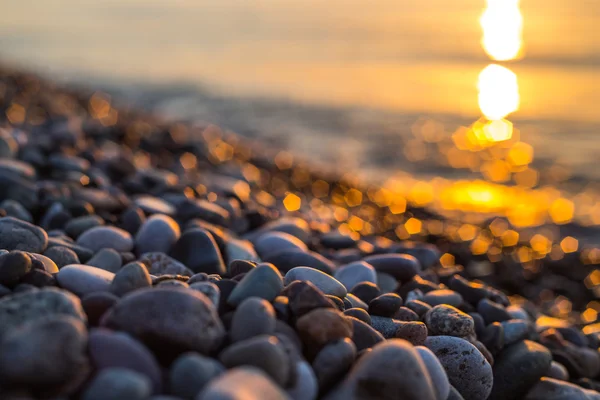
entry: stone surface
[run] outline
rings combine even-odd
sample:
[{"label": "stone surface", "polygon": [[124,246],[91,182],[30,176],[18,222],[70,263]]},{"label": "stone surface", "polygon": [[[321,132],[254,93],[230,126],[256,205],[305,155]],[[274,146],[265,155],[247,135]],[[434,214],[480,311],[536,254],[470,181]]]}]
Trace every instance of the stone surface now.
[{"label": "stone surface", "polygon": [[373,266],[376,271],[388,274],[392,276],[399,281],[403,282],[407,282],[421,270],[420,264],[415,257],[403,254],[383,254],[364,257],[364,261]]},{"label": "stone surface", "polygon": [[340,386],[327,396],[326,400],[373,400],[377,399],[420,400],[436,400],[436,395],[432,380],[417,350],[408,342],[398,339],[392,339],[374,347],[372,351],[362,356],[352,368]]},{"label": "stone surface", "polygon": [[58,315],[63,315],[72,316],[86,323],[87,319],[82,307],[79,299],[72,294],[64,290],[53,288],[45,288],[38,291],[30,291],[17,294],[0,299],[0,339],[12,330],[28,322],[34,321],[43,318]]},{"label": "stone surface", "polygon": [[296,237],[287,233],[281,232],[268,232],[259,236],[253,242],[255,248],[259,256],[263,257],[263,258],[271,254],[285,250],[292,249],[297,249],[303,251],[307,251],[308,249],[305,243]]},{"label": "stone surface", "polygon": [[475,330],[473,318],[469,315],[450,305],[437,305],[427,312],[424,319],[431,334],[436,335],[441,335],[462,337],[466,337],[475,333]]},{"label": "stone surface", "polygon": [[458,390],[465,400],[472,400],[487,399],[492,390],[492,386],[494,383],[494,377],[491,366],[485,358],[475,346],[463,339],[451,336],[434,336],[426,338],[425,346],[431,350],[439,360],[446,372],[450,383]]},{"label": "stone surface", "polygon": [[49,393],[56,391],[72,391],[85,379],[90,368],[86,353],[86,349],[88,338],[86,327],[80,319],[65,315],[56,315],[33,320],[23,325],[20,329],[14,330],[5,335],[0,343],[0,382],[8,387],[17,386],[43,389]]},{"label": "stone surface", "polygon": [[526,340],[518,342],[507,347],[496,357],[494,368],[494,386],[489,399],[519,399],[523,397],[539,379],[547,373],[550,368],[552,359],[552,355],[547,348],[537,343]]},{"label": "stone surface", "polygon": [[184,399],[194,399],[209,382],[225,372],[225,368],[221,363],[214,359],[191,352],[183,354],[174,361],[169,370],[169,389],[171,393]]},{"label": "stone surface", "polygon": [[136,372],[125,368],[108,368],[99,372],[97,376],[92,381],[82,395],[82,400],[143,400],[148,398],[151,393],[151,384],[147,377]]},{"label": "stone surface", "polygon": [[106,270],[79,264],[74,264],[62,267],[57,275],[58,283],[61,287],[70,291],[79,296],[82,296],[91,293],[104,291],[108,291],[115,276],[116,275]]},{"label": "stone surface", "polygon": [[90,259],[86,262],[86,266],[87,265],[103,269],[110,272],[115,273],[121,268],[122,264],[122,259],[120,254],[115,250],[106,248],[99,251]]},{"label": "stone surface", "polygon": [[276,325],[275,312],[272,305],[265,300],[255,297],[250,297],[242,302],[237,308],[232,318],[230,333],[230,337],[233,342],[241,341],[256,336],[263,334],[274,334]]},{"label": "stone surface", "polygon": [[183,264],[195,273],[201,272],[205,272],[209,274],[214,273],[223,275],[226,271],[225,264],[220,251],[212,235],[206,230],[199,228],[196,228],[185,231],[172,247],[169,255]]},{"label": "stone surface", "polygon": [[353,332],[353,324],[341,312],[328,308],[319,308],[311,311],[299,318],[296,323],[296,327],[298,334],[308,348],[318,350],[328,343],[338,340],[351,337]]},{"label": "stone surface", "polygon": [[103,370],[109,368],[123,368],[134,371],[147,377],[150,381],[152,385],[154,393],[159,393],[162,389],[162,378],[160,366],[152,353],[143,344],[126,333],[114,332],[104,329],[91,329],[89,337],[88,349],[92,365],[98,370]]},{"label": "stone surface", "polygon": [[27,253],[20,251],[12,251],[1,255],[0,256],[0,284],[9,287],[13,287],[32,269],[32,261],[30,257]]},{"label": "stone surface", "polygon": [[209,383],[205,389],[194,400],[289,400],[287,394],[279,387],[263,372],[257,368],[248,366],[234,368]]},{"label": "stone surface", "polygon": [[231,345],[219,354],[219,359],[223,365],[230,369],[235,367],[247,365],[259,368],[270,376],[279,386],[284,386],[290,378],[291,371],[290,360],[284,348],[275,336],[261,335]]},{"label": "stone surface", "polygon": [[426,347],[422,346],[415,347],[425,365],[432,381],[433,386],[436,393],[436,398],[439,400],[446,400],[450,393],[450,384],[446,372],[438,359],[433,352]]},{"label": "stone surface", "polygon": [[76,253],[72,250],[66,247],[62,246],[56,246],[48,248],[43,255],[49,258],[56,264],[59,269],[66,265],[75,264],[80,264],[80,260]]},{"label": "stone surface", "polygon": [[213,305],[205,296],[198,292],[191,290],[184,290],[173,288],[157,288],[155,289],[141,289],[122,298],[106,315],[103,322],[107,327],[127,332],[138,338],[146,345],[162,360],[172,360],[180,354],[187,351],[196,351],[203,354],[207,354],[219,347],[225,337],[225,331]]},{"label": "stone surface", "polygon": [[132,262],[122,267],[115,275],[110,285],[109,290],[114,294],[120,297],[139,289],[151,287],[152,285],[152,281],[146,267],[141,262]]},{"label": "stone surface", "polygon": [[272,265],[265,263],[261,263],[255,268],[244,276],[244,277],[231,293],[227,299],[227,303],[233,306],[238,306],[244,299],[251,297],[259,297],[269,301],[274,300],[283,288],[283,281],[280,274]]},{"label": "stone surface", "polygon": [[91,250],[95,253],[104,248],[111,248],[120,252],[127,252],[133,250],[134,243],[130,233],[124,230],[113,226],[100,226],[88,230],[78,237],[76,243],[81,246]]},{"label": "stone surface", "polygon": [[282,273],[286,273],[290,270],[296,267],[310,267],[321,271],[327,274],[331,275],[335,269],[335,265],[329,260],[323,256],[317,253],[309,251],[305,251],[298,249],[290,249],[270,254],[262,258],[265,261],[271,263],[277,267]]},{"label": "stone surface", "polygon": [[356,347],[350,339],[346,338],[331,343],[323,347],[312,362],[312,367],[317,378],[321,391],[325,391],[334,386],[345,375],[352,365],[356,357]]},{"label": "stone surface", "polygon": [[374,267],[363,261],[358,261],[352,263],[340,266],[335,271],[333,276],[346,287],[347,290],[349,291],[358,284],[362,282],[370,282],[376,285],[377,281],[377,277]]},{"label": "stone surface", "polygon": [[305,267],[295,267],[287,272],[284,279],[284,284],[288,285],[292,282],[297,280],[304,281],[309,281],[322,291],[323,293],[341,298],[345,297],[347,293],[346,288],[338,281],[330,275],[313,268]]},{"label": "stone surface", "polygon": [[175,244],[181,235],[181,231],[177,222],[167,215],[157,214],[147,219],[140,227],[135,236],[135,246],[137,254],[142,254],[150,252],[157,252],[168,253],[173,245]]},{"label": "stone surface", "polygon": [[48,245],[48,234],[41,228],[28,222],[17,219],[13,217],[4,217],[0,219],[0,248],[8,250],[19,250],[36,253],[43,253]]},{"label": "stone surface", "polygon": [[156,276],[167,275],[182,275],[191,277],[194,273],[183,264],[164,253],[160,252],[149,252],[144,254],[138,259],[146,265],[149,273]]}]

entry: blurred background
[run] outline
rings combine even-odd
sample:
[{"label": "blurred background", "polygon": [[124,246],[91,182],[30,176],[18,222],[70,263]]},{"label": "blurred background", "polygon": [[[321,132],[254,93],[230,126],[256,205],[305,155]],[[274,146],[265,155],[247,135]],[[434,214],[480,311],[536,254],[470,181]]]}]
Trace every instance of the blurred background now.
[{"label": "blurred background", "polygon": [[5,3],[0,18],[0,62],[24,67],[62,81],[102,89],[101,99],[156,111],[168,118],[212,123],[288,151],[282,157],[297,156],[360,176],[363,180],[380,184],[417,205],[428,205],[449,215],[474,211],[502,214],[515,226],[538,226],[546,223],[600,225],[600,170],[595,164],[599,154],[600,102],[600,3],[596,0],[381,0],[367,5],[363,0],[176,0],[166,1],[130,0],[108,1],[72,0],[24,1]]}]

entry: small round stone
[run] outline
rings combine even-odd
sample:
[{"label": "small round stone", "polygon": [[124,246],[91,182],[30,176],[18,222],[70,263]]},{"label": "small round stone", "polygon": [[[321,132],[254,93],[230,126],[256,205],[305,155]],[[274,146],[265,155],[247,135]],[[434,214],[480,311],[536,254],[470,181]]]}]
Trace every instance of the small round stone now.
[{"label": "small round stone", "polygon": [[122,264],[122,259],[121,255],[117,251],[113,249],[106,248],[99,251],[90,259],[86,262],[86,266],[87,265],[102,269],[110,272],[115,273],[121,268]]},{"label": "small round stone", "polygon": [[92,381],[83,394],[82,400],[145,400],[151,395],[151,384],[147,377],[136,372],[125,368],[108,368],[99,372],[97,376]]},{"label": "small round stone", "polygon": [[104,325],[110,328],[125,331],[140,339],[162,360],[171,361],[180,354],[187,351],[195,351],[206,354],[218,348],[224,339],[225,331],[213,304],[202,294],[196,291],[173,288],[157,288],[153,289],[140,289],[122,298],[108,313],[103,319]]},{"label": "small round stone", "polygon": [[76,388],[85,378],[89,370],[89,364],[86,354],[86,349],[88,337],[86,328],[81,320],[65,315],[57,315],[32,321],[18,329],[8,333],[0,343],[0,381],[7,386],[36,387],[51,391],[60,387],[67,391]]},{"label": "small round stone", "polygon": [[289,358],[284,348],[275,336],[261,335],[231,345],[221,352],[219,359],[224,366],[228,368],[233,368],[238,366],[249,365],[259,368],[269,375],[275,382],[281,386],[285,386],[290,377],[291,371]]},{"label": "small round stone", "polygon": [[322,291],[323,293],[341,298],[345,297],[347,293],[346,288],[341,283],[331,276],[314,268],[304,267],[295,267],[287,272],[284,279],[284,284],[288,285],[292,282],[297,280],[302,281],[309,281]]},{"label": "small round stone", "polygon": [[393,318],[402,321],[420,321],[420,319],[419,315],[410,309],[404,306],[399,308],[397,312],[394,314]]},{"label": "small round stone", "polygon": [[64,288],[79,296],[82,296],[90,293],[104,291],[109,291],[110,286],[115,274],[98,268],[77,264],[64,266],[57,275],[57,280],[60,287]]},{"label": "small round stone", "polygon": [[350,308],[344,311],[345,315],[356,318],[370,325],[372,324],[371,316],[369,314],[366,310],[359,308]]},{"label": "small round stone", "polygon": [[351,289],[351,293],[360,299],[367,304],[375,298],[381,295],[381,291],[378,286],[374,283],[370,282],[360,282]]},{"label": "small round stone", "polygon": [[337,340],[347,338],[352,336],[352,324],[343,314],[336,310],[329,308],[318,308],[304,315],[297,320],[296,327],[298,334],[307,347],[314,350],[318,350],[328,343]]},{"label": "small round stone", "polygon": [[305,251],[298,249],[289,249],[270,254],[262,259],[265,261],[271,263],[277,267],[282,273],[286,273],[292,269],[298,267],[309,267],[323,272],[331,276],[336,266],[327,258],[317,253],[310,251]]},{"label": "small round stone", "polygon": [[502,305],[487,299],[481,299],[477,305],[477,312],[482,315],[487,325],[494,322],[500,322],[509,320],[512,318],[510,315]]},{"label": "small round stone", "polygon": [[312,366],[318,381],[320,389],[325,391],[335,385],[346,373],[350,368],[354,362],[356,357],[356,347],[350,339],[346,338],[329,344],[323,347],[319,352],[313,361]]},{"label": "small round stone", "polygon": [[364,261],[371,265],[378,272],[382,272],[391,275],[397,280],[403,282],[408,282],[421,270],[421,266],[416,258],[412,256],[404,254],[380,254],[369,256],[364,258]]},{"label": "small round stone", "polygon": [[434,290],[429,292],[425,294],[421,300],[425,303],[429,304],[432,307],[443,304],[458,307],[463,303],[463,299],[460,294],[452,290],[443,289],[441,290]]},{"label": "small round stone", "polygon": [[218,361],[208,357],[203,356],[197,353],[191,352],[183,354],[176,359],[171,366],[169,372],[169,388],[171,393],[183,399],[193,399],[209,382],[225,372],[225,367]]},{"label": "small round stone", "polygon": [[451,336],[429,336],[425,342],[425,346],[431,350],[437,357],[447,373],[450,383],[458,390],[465,400],[474,400],[487,399],[492,390],[492,386],[494,383],[494,376],[492,368],[488,362],[475,346],[463,339]]},{"label": "small round stone", "polygon": [[215,379],[209,382],[206,388],[197,396],[195,400],[237,399],[250,400],[289,400],[289,396],[261,370],[255,367],[246,366],[231,369]]},{"label": "small round stone", "polygon": [[555,361],[552,361],[550,368],[547,373],[547,377],[559,380],[568,381],[569,379],[569,374],[565,366]]},{"label": "small round stone", "polygon": [[122,267],[115,275],[110,285],[109,290],[114,294],[120,297],[139,289],[150,287],[152,286],[152,281],[146,268],[141,262],[132,262]]},{"label": "small round stone", "polygon": [[369,314],[374,315],[385,317],[392,317],[398,310],[402,306],[403,302],[401,297],[394,293],[387,293],[377,297],[369,302]]},{"label": "small round stone", "polygon": [[49,258],[56,264],[59,269],[66,265],[75,264],[80,264],[80,260],[76,253],[72,250],[66,247],[62,246],[56,246],[48,248],[43,255]]},{"label": "small round stone", "polygon": [[374,347],[372,351],[362,356],[354,365],[340,386],[326,398],[333,400],[352,399],[373,399],[436,400],[436,393],[425,365],[416,349],[409,343],[400,339],[392,339]]},{"label": "small round stone", "polygon": [[48,245],[48,236],[45,230],[33,224],[11,217],[2,217],[0,220],[0,249],[13,250],[19,250],[36,253],[43,253]]},{"label": "small round stone", "polygon": [[176,260],[161,252],[150,252],[142,254],[139,261],[145,264],[150,274],[158,276],[167,275],[175,275],[192,276],[193,272],[183,264]]},{"label": "small round stone", "polygon": [[241,341],[256,336],[263,334],[274,334],[276,325],[275,312],[272,305],[265,300],[255,297],[251,297],[242,302],[235,311],[231,325],[230,336],[233,342]]},{"label": "small round stone", "polygon": [[447,305],[439,305],[434,307],[425,314],[425,322],[431,334],[436,335],[454,336],[461,337],[465,337],[475,334],[473,317],[461,311],[454,307]]},{"label": "small round stone", "polygon": [[377,277],[375,269],[370,265],[363,261],[357,261],[352,263],[340,266],[334,271],[334,277],[344,285],[348,291],[352,290],[356,285],[362,282],[369,282],[377,285]]},{"label": "small round stone", "polygon": [[100,226],[88,230],[78,237],[76,243],[80,246],[87,248],[93,251],[94,253],[104,248],[111,248],[119,252],[127,252],[133,250],[134,243],[130,233],[124,230],[113,226]]},{"label": "small round stone", "polygon": [[251,297],[259,297],[271,302],[276,298],[283,289],[283,282],[281,276],[277,270],[273,265],[266,263],[261,263],[254,269],[247,273],[231,293],[227,299],[227,303],[233,306],[238,306],[244,299]]},{"label": "small round stone", "polygon": [[268,232],[261,235],[253,241],[256,250],[259,256],[263,258],[280,251],[291,249],[297,249],[303,251],[307,251],[308,249],[305,243],[296,237],[284,232]]},{"label": "small round stone", "polygon": [[13,287],[32,269],[32,261],[27,253],[20,251],[12,251],[7,253],[0,255],[0,284],[9,287]]},{"label": "small round stone", "polygon": [[155,214],[146,220],[138,230],[135,237],[135,246],[137,254],[143,254],[149,252],[159,252],[168,253],[173,245],[175,244],[181,235],[180,228],[176,221],[167,215]]},{"label": "small round stone", "polygon": [[189,285],[190,288],[199,292],[203,294],[217,307],[220,303],[221,293],[219,287],[214,283],[206,281],[207,282],[196,282]]},{"label": "small round stone", "polygon": [[169,255],[183,264],[195,273],[204,272],[208,274],[215,273],[220,275],[224,275],[226,271],[225,264],[219,248],[212,235],[206,230],[198,228],[186,230],[172,247]]},{"label": "small round stone", "polygon": [[107,310],[116,304],[119,298],[110,292],[96,292],[85,295],[81,300],[82,306],[88,318],[88,321],[91,326],[98,326],[101,318]]},{"label": "small round stone", "polygon": [[115,332],[105,329],[91,329],[89,336],[89,341],[88,346],[90,358],[96,370],[103,370],[109,368],[126,368],[141,374],[148,378],[152,382],[153,390],[156,394],[162,390],[162,375],[160,367],[154,356],[147,347],[126,333],[119,332]]},{"label": "small round stone", "polygon": [[287,394],[291,397],[292,400],[316,400],[319,389],[317,379],[313,370],[308,362],[304,361],[297,361],[294,367],[295,375],[292,379],[296,382],[287,390]]},{"label": "small round stone", "polygon": [[446,400],[450,393],[450,384],[446,372],[438,359],[432,351],[426,347],[422,346],[417,346],[415,348],[424,362],[436,392],[436,396],[438,400]]},{"label": "small round stone", "polygon": [[353,331],[351,340],[352,340],[356,347],[358,352],[359,352],[372,347],[381,342],[385,341],[385,339],[379,332],[369,325],[362,321],[353,317],[346,317],[352,324],[352,331]]}]

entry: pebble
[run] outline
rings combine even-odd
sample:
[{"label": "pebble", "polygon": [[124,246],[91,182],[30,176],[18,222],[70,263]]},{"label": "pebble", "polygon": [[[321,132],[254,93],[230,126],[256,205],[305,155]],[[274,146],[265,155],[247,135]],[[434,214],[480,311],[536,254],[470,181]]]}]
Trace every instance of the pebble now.
[{"label": "pebble", "polygon": [[49,258],[43,255],[38,254],[34,253],[28,253],[33,262],[35,260],[39,261],[42,264],[45,271],[51,274],[54,274],[58,272],[58,266]]},{"label": "pebble", "polygon": [[385,338],[379,332],[369,325],[362,321],[358,319],[351,317],[346,317],[352,324],[352,335],[351,339],[355,345],[358,352],[359,352],[372,347],[381,342],[385,341]]},{"label": "pebble", "polygon": [[102,370],[112,368],[122,368],[134,371],[146,377],[151,382],[154,394],[162,391],[162,373],[159,365],[153,354],[149,351],[147,347],[126,333],[114,332],[104,329],[92,329],[89,334],[88,350],[91,361],[96,370]]},{"label": "pebble", "polygon": [[48,244],[48,248],[54,247],[56,246],[65,247],[75,252],[81,263],[86,263],[94,254],[94,252],[86,247],[80,246],[67,239],[63,237],[49,237]]},{"label": "pebble", "polygon": [[128,231],[112,226],[100,226],[89,229],[79,236],[76,241],[77,245],[84,247],[91,250],[95,253],[104,248],[111,248],[119,252],[127,252],[132,250],[134,246],[134,242]]},{"label": "pebble", "polygon": [[0,209],[3,209],[6,213],[7,216],[12,217],[31,223],[33,222],[33,218],[30,212],[20,203],[16,201],[10,199],[6,199],[0,203]]},{"label": "pebble", "polygon": [[436,395],[432,380],[417,350],[409,343],[400,339],[392,339],[374,347],[372,351],[362,356],[346,376],[341,386],[324,398],[328,400],[391,399],[406,400],[436,400]]},{"label": "pebble", "polygon": [[82,307],[86,314],[87,315],[90,326],[98,326],[102,317],[106,311],[116,304],[119,298],[110,292],[95,292],[84,296],[81,300]]},{"label": "pebble", "polygon": [[394,292],[398,286],[398,282],[395,277],[389,274],[382,272],[376,271],[377,279],[377,285],[381,290],[381,291],[385,293]]},{"label": "pebble", "polygon": [[373,266],[376,271],[388,274],[392,276],[397,280],[401,282],[409,282],[417,273],[421,271],[421,266],[415,257],[404,254],[381,254],[364,257],[364,261]]},{"label": "pebble", "polygon": [[532,329],[532,325],[529,321],[523,320],[513,319],[501,322],[503,329],[504,341],[505,345],[509,345],[528,338]]},{"label": "pebble", "polygon": [[439,305],[434,307],[425,314],[424,320],[428,328],[432,335],[440,335],[462,337],[466,337],[475,334],[474,322],[471,316],[450,305]]},{"label": "pebble", "polygon": [[535,342],[524,340],[511,345],[505,348],[496,358],[494,369],[494,385],[490,396],[490,400],[501,399],[522,399],[535,383],[549,371],[552,360],[552,355],[547,348]]},{"label": "pebble", "polygon": [[255,297],[250,297],[243,301],[237,308],[233,316],[230,332],[230,337],[233,342],[240,341],[264,334],[273,334],[275,331],[276,323],[275,312],[272,305],[266,300]]},{"label": "pebble", "polygon": [[168,253],[172,247],[182,235],[178,223],[167,215],[155,214],[146,220],[140,227],[135,236],[135,247],[137,254],[142,254],[150,252],[157,252]]},{"label": "pebble", "polygon": [[73,218],[67,222],[64,228],[66,234],[73,238],[77,238],[85,232],[93,228],[102,226],[106,223],[102,218],[96,215],[86,215],[81,217]]},{"label": "pebble", "polygon": [[253,246],[252,246],[251,242],[245,240],[229,239],[225,245],[225,256],[226,260],[234,260],[238,259],[245,260],[253,262],[261,262],[261,259],[255,251]]},{"label": "pebble", "polygon": [[84,322],[88,321],[87,320],[79,299],[71,293],[64,290],[53,288],[44,288],[37,291],[29,291],[2,298],[0,301],[0,339],[4,337],[7,333],[23,324],[43,318],[59,315],[65,315],[74,317]]},{"label": "pebble", "polygon": [[334,272],[335,266],[332,262],[323,256],[317,253],[309,251],[305,251],[297,249],[288,249],[271,254],[263,258],[264,261],[271,263],[277,267],[281,273],[286,273],[290,270],[296,267],[310,267],[318,270],[330,275]]},{"label": "pebble", "polygon": [[267,232],[281,232],[289,234],[299,239],[305,244],[309,242],[310,234],[310,228],[308,223],[304,219],[293,217],[287,217],[283,217],[269,222],[256,231],[254,235],[257,237]]},{"label": "pebble", "polygon": [[377,297],[369,302],[368,306],[368,310],[371,315],[375,315],[385,317],[390,317],[394,316],[398,309],[402,306],[403,302],[401,297],[394,293],[387,293]]},{"label": "pebble", "polygon": [[1,255],[0,256],[0,284],[9,287],[13,287],[23,279],[32,268],[32,261],[27,253],[20,251],[12,251]]},{"label": "pebble", "polygon": [[307,348],[316,354],[324,345],[337,340],[351,337],[353,332],[353,324],[340,312],[331,308],[317,308],[305,314],[299,318],[296,323],[296,329],[299,336]]},{"label": "pebble", "polygon": [[71,392],[82,383],[90,369],[86,353],[88,334],[84,323],[79,319],[66,315],[54,315],[28,322],[19,329],[4,335],[0,344],[0,382],[7,386],[36,387],[49,393],[54,392]]},{"label": "pebble", "polygon": [[164,253],[160,252],[149,252],[143,254],[139,259],[139,261],[145,264],[149,273],[156,276],[169,275],[179,275],[191,277],[194,273],[183,264]]},{"label": "pebble", "polygon": [[205,281],[207,282],[198,282],[192,283],[189,287],[193,290],[195,290],[205,295],[211,302],[215,307],[219,307],[221,296],[221,292],[218,286],[211,282]]},{"label": "pebble", "polygon": [[336,279],[344,285],[349,292],[358,284],[362,282],[369,282],[377,285],[377,277],[375,269],[370,265],[363,261],[357,261],[352,263],[340,266],[335,271],[333,275],[335,279]]},{"label": "pebble", "polygon": [[531,389],[524,398],[526,400],[600,400],[600,394],[597,392],[583,389],[580,387],[571,383],[546,377],[542,377]]},{"label": "pebble", "polygon": [[87,265],[115,273],[121,268],[122,264],[122,260],[121,256],[117,251],[113,249],[106,248],[99,251],[90,259],[86,262],[86,266]]},{"label": "pebble", "polygon": [[356,357],[357,350],[355,345],[350,339],[345,338],[326,345],[318,353],[312,363],[312,367],[317,379],[319,387],[323,393],[332,387],[343,378],[352,365]]},{"label": "pebble", "polygon": [[45,230],[28,222],[17,219],[13,217],[2,217],[0,220],[0,248],[8,250],[18,250],[36,253],[43,253],[48,245],[48,236]]},{"label": "pebble", "polygon": [[363,302],[368,303],[377,297],[381,295],[381,291],[377,285],[371,282],[360,282],[351,289],[351,293],[363,301]]},{"label": "pebble", "polygon": [[546,375],[548,377],[559,380],[568,381],[569,379],[569,374],[565,366],[555,361],[552,361],[549,369]]},{"label": "pebble", "polygon": [[197,353],[189,352],[181,355],[174,361],[169,370],[169,388],[171,393],[183,399],[194,399],[202,390],[210,382],[225,372],[225,368],[221,363],[216,360]]},{"label": "pebble", "polygon": [[148,398],[151,393],[151,384],[145,376],[131,370],[123,368],[108,368],[99,372],[97,376],[92,381],[82,395],[82,400],[143,400]]},{"label": "pebble", "polygon": [[351,293],[348,293],[344,299],[344,301],[348,301],[350,308],[360,308],[366,310],[368,310],[368,305],[363,301],[359,298]]},{"label": "pebble", "polygon": [[257,368],[249,366],[244,366],[231,369],[216,379],[210,381],[206,388],[194,400],[281,400],[289,400],[287,394],[279,387],[263,372]]},{"label": "pebble", "polygon": [[438,359],[432,351],[426,347],[422,346],[416,346],[415,348],[423,361],[431,378],[436,394],[437,400],[446,400],[450,393],[450,384],[446,372]]},{"label": "pebble", "polygon": [[288,395],[290,396],[292,400],[316,400],[317,398],[319,389],[317,379],[313,370],[310,365],[305,361],[297,361],[295,367],[296,374],[295,379],[295,384],[287,390]]},{"label": "pebble", "polygon": [[171,360],[186,351],[196,351],[203,354],[207,354],[218,348],[224,339],[225,331],[214,306],[206,297],[197,291],[172,288],[140,289],[122,298],[103,318],[103,324],[110,328],[124,331],[139,339],[152,350],[160,360]]},{"label": "pebble", "polygon": [[432,307],[443,304],[458,307],[463,303],[463,299],[460,294],[452,290],[444,289],[439,290],[434,290],[429,292],[425,294],[421,300]]},{"label": "pebble", "polygon": [[73,264],[62,267],[56,276],[59,286],[79,296],[82,296],[91,293],[105,291],[109,291],[112,282],[115,276],[113,273],[97,268],[85,265],[77,264]]},{"label": "pebble", "polygon": [[204,229],[198,228],[186,230],[172,247],[169,255],[183,264],[195,273],[202,272],[209,274],[214,273],[224,275],[226,271],[225,264],[220,251],[212,235]]},{"label": "pebble", "polygon": [[428,304],[420,300],[411,300],[405,304],[405,307],[411,310],[416,313],[419,317],[423,317],[432,307]]},{"label": "pebble", "polygon": [[176,209],[173,205],[166,201],[162,199],[153,196],[145,195],[141,195],[134,198],[133,203],[143,211],[148,214],[163,214],[168,216],[172,216],[176,214]]},{"label": "pebble", "polygon": [[306,267],[295,267],[287,272],[284,278],[284,285],[288,285],[292,282],[297,280],[302,281],[309,281],[322,291],[323,293],[341,298],[345,297],[347,293],[346,288],[341,283],[331,276],[314,268]]},{"label": "pebble", "polygon": [[345,315],[356,318],[370,325],[372,324],[371,316],[369,314],[366,310],[359,308],[350,308],[343,311]]},{"label": "pebble", "polygon": [[229,369],[240,366],[253,366],[259,368],[267,374],[278,384],[284,387],[290,378],[291,371],[289,358],[279,340],[275,336],[261,335],[249,339],[232,344],[220,353],[219,359],[223,365]]},{"label": "pebble", "polygon": [[492,368],[488,362],[475,346],[463,339],[451,336],[429,336],[425,342],[425,346],[431,350],[436,356],[444,368],[448,376],[449,382],[458,390],[465,400],[476,400],[487,399],[491,392],[494,381],[494,376]]},{"label": "pebble", "polygon": [[281,275],[273,265],[266,263],[261,263],[255,268],[248,272],[227,298],[227,303],[233,306],[237,306],[244,300],[250,297],[257,297],[262,298],[270,302],[274,300],[283,289],[283,281]]},{"label": "pebble", "polygon": [[286,250],[293,250],[308,251],[306,244],[296,237],[284,232],[268,232],[259,236],[253,242],[255,250],[261,258],[264,258],[275,253]]},{"label": "pebble", "polygon": [[76,253],[72,250],[66,247],[60,246],[49,247],[44,253],[44,257],[45,256],[49,258],[56,264],[59,269],[67,265],[72,264],[80,264],[80,260]]},{"label": "pebble", "polygon": [[499,304],[487,299],[482,299],[477,305],[477,312],[482,315],[482,316],[487,325],[494,322],[500,322],[510,320],[511,318],[510,314],[505,310],[503,306]]},{"label": "pebble", "polygon": [[393,318],[402,321],[420,321],[420,316],[410,309],[406,307],[400,307],[396,313],[394,314]]},{"label": "pebble", "polygon": [[150,287],[152,286],[152,281],[146,267],[141,262],[133,262],[125,265],[115,274],[109,289],[112,293],[120,297],[139,289]]}]

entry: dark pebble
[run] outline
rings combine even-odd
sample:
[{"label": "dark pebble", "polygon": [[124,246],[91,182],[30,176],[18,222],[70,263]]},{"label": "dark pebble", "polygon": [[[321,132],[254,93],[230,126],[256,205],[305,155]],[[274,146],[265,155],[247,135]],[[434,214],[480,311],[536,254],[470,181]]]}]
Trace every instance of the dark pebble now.
[{"label": "dark pebble", "polygon": [[401,297],[394,293],[387,293],[377,297],[369,302],[369,314],[374,315],[385,317],[390,317],[394,316],[398,309],[402,306],[403,302]]}]

